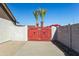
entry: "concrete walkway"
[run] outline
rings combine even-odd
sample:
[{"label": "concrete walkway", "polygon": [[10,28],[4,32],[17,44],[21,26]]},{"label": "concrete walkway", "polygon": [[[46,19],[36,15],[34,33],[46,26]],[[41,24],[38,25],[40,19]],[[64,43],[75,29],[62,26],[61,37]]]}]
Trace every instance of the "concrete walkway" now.
[{"label": "concrete walkway", "polygon": [[52,43],[49,41],[29,41],[25,42],[21,41],[20,42],[16,41],[11,41],[4,43],[0,44],[0,55],[8,55],[12,56],[10,55],[21,56],[64,56],[64,53]]},{"label": "concrete walkway", "polygon": [[23,41],[6,41],[8,42],[0,43],[0,56],[10,56],[15,55],[15,53],[26,43]]},{"label": "concrete walkway", "polygon": [[20,55],[25,56],[25,55],[32,56],[55,56],[53,55],[57,56],[60,56],[65,54],[60,50],[53,44],[49,41],[28,41],[16,54],[16,55]]}]

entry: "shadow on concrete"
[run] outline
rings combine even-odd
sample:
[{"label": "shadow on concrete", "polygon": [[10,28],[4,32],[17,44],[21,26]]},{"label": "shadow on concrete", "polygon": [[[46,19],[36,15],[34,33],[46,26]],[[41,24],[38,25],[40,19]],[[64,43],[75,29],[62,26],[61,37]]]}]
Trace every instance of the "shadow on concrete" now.
[{"label": "shadow on concrete", "polygon": [[59,42],[54,40],[54,41],[51,42],[56,45],[64,54],[66,56],[70,56],[66,50],[65,51],[66,48],[59,43]]},{"label": "shadow on concrete", "polygon": [[66,51],[65,52],[63,48],[65,47],[61,47],[63,46],[57,41],[56,40],[58,39],[58,35],[56,34],[58,34],[57,30],[56,30],[53,37],[52,42],[54,44],[62,51],[64,52],[64,55],[68,56],[68,53]]},{"label": "shadow on concrete", "polygon": [[66,56],[79,56],[79,53],[70,48],[66,46],[60,42],[56,40],[53,40],[52,43],[56,45],[65,55]]}]

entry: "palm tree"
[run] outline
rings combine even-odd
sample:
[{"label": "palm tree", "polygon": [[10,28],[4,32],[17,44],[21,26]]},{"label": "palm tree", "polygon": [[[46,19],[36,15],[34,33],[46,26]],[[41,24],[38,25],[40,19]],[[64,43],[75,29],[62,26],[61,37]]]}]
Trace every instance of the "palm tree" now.
[{"label": "palm tree", "polygon": [[34,14],[36,21],[36,25],[38,28],[39,23],[38,25],[38,10],[37,10],[32,13]]},{"label": "palm tree", "polygon": [[46,13],[46,10],[44,9],[40,9],[40,16],[42,20],[41,23],[41,27],[43,27],[44,23],[44,17]]}]

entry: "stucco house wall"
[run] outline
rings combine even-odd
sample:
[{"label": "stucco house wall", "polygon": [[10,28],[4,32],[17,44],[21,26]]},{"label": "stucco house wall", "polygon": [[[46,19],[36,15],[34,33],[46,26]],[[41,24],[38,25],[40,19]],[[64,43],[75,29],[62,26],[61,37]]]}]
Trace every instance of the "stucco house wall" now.
[{"label": "stucco house wall", "polygon": [[15,26],[11,21],[1,18],[0,19],[0,43],[3,42],[10,40],[15,41],[27,41],[27,36],[28,38],[27,33],[27,26],[21,26],[23,27],[17,26]]},{"label": "stucco house wall", "polygon": [[9,35],[9,24],[12,23],[8,20],[10,20],[8,16],[7,16],[5,12],[1,7],[1,3],[0,6],[0,43],[10,40]]},{"label": "stucco house wall", "polygon": [[16,25],[16,19],[15,19],[10,11],[5,4],[0,4],[0,43],[5,42],[9,40],[16,41],[27,41],[27,36],[28,38],[27,33],[27,26],[20,26]]},{"label": "stucco house wall", "polygon": [[9,21],[2,18],[0,18],[0,43],[10,40],[9,35],[9,26],[10,22]]}]

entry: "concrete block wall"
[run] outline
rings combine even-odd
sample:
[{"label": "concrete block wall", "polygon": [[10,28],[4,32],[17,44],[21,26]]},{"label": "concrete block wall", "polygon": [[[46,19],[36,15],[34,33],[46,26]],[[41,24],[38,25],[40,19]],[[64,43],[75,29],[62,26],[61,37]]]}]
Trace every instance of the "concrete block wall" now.
[{"label": "concrete block wall", "polygon": [[58,39],[56,39],[65,45],[69,47],[70,47],[70,29],[68,25],[60,27],[59,26],[57,33]]},{"label": "concrete block wall", "polygon": [[[63,26],[58,28],[57,35],[58,39],[57,40],[65,45],[70,48],[71,48],[77,52],[79,52],[79,24],[72,24],[74,25],[69,25]],[[70,28],[71,28],[71,29],[70,30]]]},{"label": "concrete block wall", "polygon": [[75,24],[73,25],[72,26],[72,49],[73,49],[78,52],[79,52],[79,24]]}]

